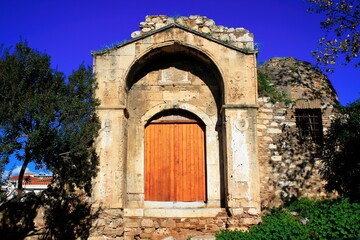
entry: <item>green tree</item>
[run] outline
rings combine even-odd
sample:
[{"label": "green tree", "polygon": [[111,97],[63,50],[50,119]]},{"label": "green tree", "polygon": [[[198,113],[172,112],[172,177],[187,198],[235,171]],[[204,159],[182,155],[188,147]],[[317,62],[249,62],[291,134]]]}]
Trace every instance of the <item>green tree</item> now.
[{"label": "green tree", "polygon": [[319,50],[314,52],[314,56],[316,56],[317,62],[325,66],[327,71],[333,71],[332,65],[336,64],[340,58],[342,58],[341,63],[348,64],[352,61],[356,67],[360,66],[359,54],[360,42],[360,0],[307,0],[314,5],[309,10],[312,12],[325,14],[326,19],[320,23],[323,30],[324,30],[325,34],[319,41]]},{"label": "green tree", "polygon": [[341,107],[338,115],[334,118],[331,126],[327,134],[326,140],[326,144],[324,144],[324,153],[323,160],[324,166],[322,173],[327,181],[327,189],[331,191],[334,190],[338,191],[341,195],[349,197],[355,200],[360,200],[360,143],[360,98],[357,101],[345,107]]},{"label": "green tree", "polygon": [[99,122],[95,110],[99,103],[93,96],[96,86],[91,69],[81,65],[67,80],[62,73],[50,68],[50,57],[29,47],[26,41],[20,41],[13,50],[9,47],[0,52],[0,160],[3,164],[8,163],[11,155],[23,163],[19,176],[18,187],[18,196],[22,196],[22,185],[24,172],[30,162],[35,163],[37,167],[51,170],[54,175],[54,179],[60,187],[66,186],[71,189],[75,187],[90,192],[90,179],[96,175],[97,159],[93,144],[99,129]]},{"label": "green tree", "polygon": [[[6,48],[0,52],[0,163],[2,167],[9,162],[10,155],[16,157],[22,164],[18,182],[18,197],[0,205],[0,235],[7,239],[22,238],[34,229],[33,219],[36,215],[37,209],[41,204],[45,209],[46,231],[42,237],[46,239],[88,239],[92,218],[96,216],[91,213],[91,205],[88,199],[91,193],[91,179],[96,176],[98,164],[98,157],[95,151],[94,140],[97,136],[100,126],[95,110],[99,103],[94,97],[96,82],[93,76],[91,68],[82,65],[66,79],[63,73],[51,69],[49,56],[30,48],[26,42],[20,41],[14,49]],[[38,197],[24,194],[22,185],[25,169],[30,162],[35,163],[38,168],[46,168],[53,172],[53,183]],[[27,201],[15,201],[25,197]],[[29,210],[22,211],[23,207]]]}]

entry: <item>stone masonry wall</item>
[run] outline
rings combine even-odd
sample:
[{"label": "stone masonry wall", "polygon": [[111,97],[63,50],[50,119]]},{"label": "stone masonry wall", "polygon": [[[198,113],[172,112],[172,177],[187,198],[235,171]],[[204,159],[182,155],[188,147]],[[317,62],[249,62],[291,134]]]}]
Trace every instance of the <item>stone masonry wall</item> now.
[{"label": "stone masonry wall", "polygon": [[280,205],[285,200],[295,197],[315,197],[320,198],[331,195],[325,191],[324,187],[326,183],[322,179],[319,171],[321,167],[321,161],[317,147],[310,141],[305,141],[299,138],[299,131],[296,125],[295,109],[321,109],[322,117],[323,131],[325,135],[327,130],[330,126],[332,117],[335,113],[338,102],[336,94],[327,77],[308,63],[291,58],[273,58],[260,67],[259,71],[267,75],[273,84],[274,84],[282,91],[286,93],[293,103],[287,106],[283,103],[271,103],[269,97],[263,97],[258,99],[258,120],[257,124],[258,134],[259,152],[258,156],[260,168],[261,194],[262,209]]},{"label": "stone masonry wall", "polygon": [[[258,122],[259,158],[260,172],[262,209],[270,208],[281,205],[284,201],[293,197],[314,197],[321,198],[328,195],[324,189],[326,182],[322,180],[319,172],[321,165],[320,158],[317,157],[315,149],[312,145],[301,142],[297,139],[298,135],[294,113],[294,106],[286,106],[280,103],[273,104],[268,102],[269,98],[259,98],[259,105]],[[323,113],[323,118],[329,119],[329,115]],[[323,126],[328,127],[325,122]]]},{"label": "stone masonry wall", "polygon": [[192,237],[197,237],[197,239],[213,239],[214,234],[218,231],[227,229],[232,230],[236,229],[240,230],[244,230],[248,227],[259,222],[259,217],[255,220],[254,216],[247,214],[235,217],[229,217],[226,212],[221,213],[217,216],[213,218],[208,218],[204,217],[198,218],[154,218],[124,217],[123,211],[120,209],[106,209],[94,223],[94,227],[91,233],[90,240],[111,239],[175,239],[179,240],[188,239]]}]

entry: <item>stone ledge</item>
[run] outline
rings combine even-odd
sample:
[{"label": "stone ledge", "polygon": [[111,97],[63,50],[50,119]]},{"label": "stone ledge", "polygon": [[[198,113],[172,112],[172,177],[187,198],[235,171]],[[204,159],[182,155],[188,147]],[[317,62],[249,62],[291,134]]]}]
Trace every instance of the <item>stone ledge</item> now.
[{"label": "stone ledge", "polygon": [[125,208],[124,211],[124,216],[127,217],[143,217],[144,215],[144,209],[140,208]]},{"label": "stone ledge", "polygon": [[102,105],[98,107],[97,110],[122,110],[126,109],[126,106],[122,105]]},{"label": "stone ledge", "polygon": [[126,208],[128,209],[124,209],[124,216],[127,217],[148,217],[171,218],[182,218],[187,217],[191,218],[202,217],[215,217],[220,213],[224,213],[226,209],[220,208],[202,208],[198,209],[190,208],[184,208],[162,209],[132,209]]},{"label": "stone ledge", "polygon": [[213,240],[217,239],[213,236],[194,236],[196,237],[192,237],[189,239],[194,240]]},{"label": "stone ledge", "polygon": [[204,208],[206,207],[206,203],[202,202],[173,202],[155,201],[144,201],[144,208],[151,209],[175,209],[182,208],[180,209],[193,208]]}]

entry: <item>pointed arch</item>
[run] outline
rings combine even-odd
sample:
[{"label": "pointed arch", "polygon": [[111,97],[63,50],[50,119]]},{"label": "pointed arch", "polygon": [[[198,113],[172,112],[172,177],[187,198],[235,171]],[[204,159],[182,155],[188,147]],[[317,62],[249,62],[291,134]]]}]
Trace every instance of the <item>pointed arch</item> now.
[{"label": "pointed arch", "polygon": [[203,70],[211,74],[218,85],[220,90],[219,94],[212,93],[215,95],[219,95],[221,99],[217,102],[218,110],[224,102],[225,90],[222,69],[213,56],[207,51],[196,46],[176,41],[170,41],[152,45],[138,56],[137,56],[125,73],[126,90],[129,90],[135,83],[149,72],[156,69],[161,69],[171,65],[177,61],[189,61],[194,68],[185,70],[193,71],[191,72],[195,75],[199,75],[196,71],[197,68],[203,68]]}]

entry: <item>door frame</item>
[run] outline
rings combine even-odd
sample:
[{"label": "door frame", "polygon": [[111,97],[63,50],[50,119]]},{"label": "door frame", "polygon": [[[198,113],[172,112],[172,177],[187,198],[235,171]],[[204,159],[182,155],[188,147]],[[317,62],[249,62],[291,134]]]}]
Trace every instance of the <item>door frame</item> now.
[{"label": "door frame", "polygon": [[[128,124],[126,163],[126,193],[125,208],[132,209],[144,208],[149,209],[176,208],[196,208],[200,209],[209,208],[221,208],[222,193],[221,190],[224,186],[220,165],[223,164],[220,160],[221,148],[224,145],[220,142],[219,127],[217,124],[219,120],[217,114],[212,115],[208,115],[196,106],[186,103],[178,103],[174,108],[174,104],[164,103],[155,106],[150,109],[141,117],[140,121],[135,121]],[[182,202],[177,203],[173,202],[157,202],[144,200],[144,165],[145,161],[144,154],[144,130],[147,123],[156,115],[167,110],[183,110],[195,115],[204,123],[205,129],[205,136],[206,162],[205,166],[207,175],[206,180],[206,184],[207,188],[206,195],[207,202],[194,202],[190,203]],[[134,215],[136,213],[129,210]]]},{"label": "door frame", "polygon": [[[144,150],[144,158],[145,162],[144,171],[145,179],[144,188],[144,197],[145,201],[202,202],[206,202],[206,192],[207,188],[206,183],[206,150],[205,125],[196,115],[183,111],[164,111],[152,118],[145,126],[144,131],[144,139],[145,143]],[[164,187],[164,192],[155,185],[159,180]],[[170,172],[165,172],[159,168],[170,168]],[[169,162],[169,166],[167,166],[165,162]],[[187,186],[183,188],[183,183]],[[187,187],[191,188],[187,192]],[[193,179],[194,184],[190,183]],[[182,142],[179,144],[179,138]],[[165,146],[161,147],[164,142]]]}]

